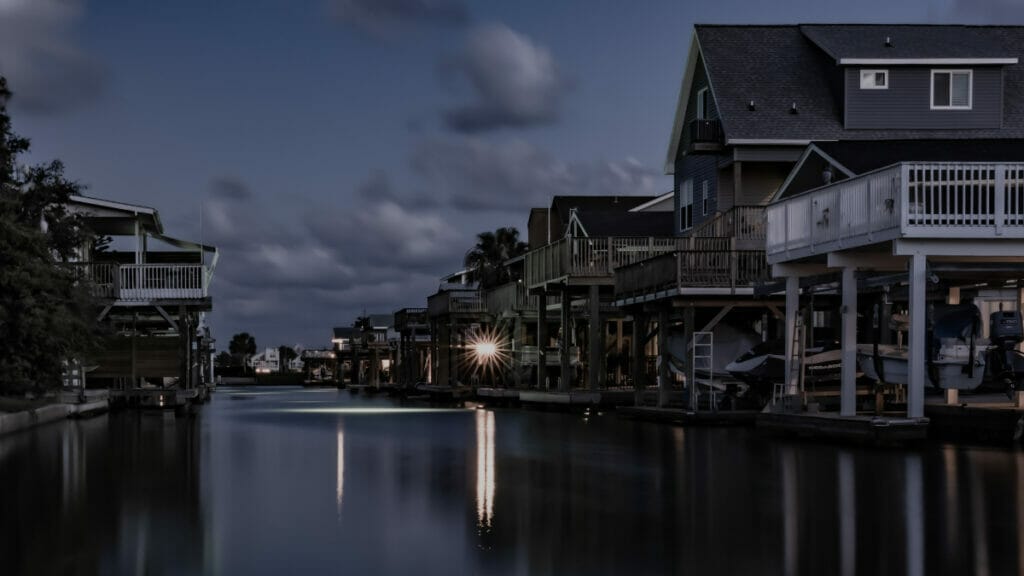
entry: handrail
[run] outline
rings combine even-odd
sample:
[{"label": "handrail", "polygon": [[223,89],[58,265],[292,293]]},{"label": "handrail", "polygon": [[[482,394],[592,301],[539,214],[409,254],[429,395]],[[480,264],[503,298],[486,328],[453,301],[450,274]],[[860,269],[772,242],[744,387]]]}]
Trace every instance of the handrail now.
[{"label": "handrail", "polygon": [[69,264],[75,272],[92,283],[94,295],[101,298],[111,298],[116,300],[139,302],[164,299],[201,299],[207,296],[206,282],[207,274],[206,267],[200,264],[124,264],[105,262],[77,262]]}]

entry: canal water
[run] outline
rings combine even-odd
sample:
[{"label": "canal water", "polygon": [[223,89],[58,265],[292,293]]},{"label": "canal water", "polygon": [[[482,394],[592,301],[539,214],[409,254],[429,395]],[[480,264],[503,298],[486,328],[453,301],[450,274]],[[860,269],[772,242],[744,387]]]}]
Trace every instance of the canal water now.
[{"label": "canal water", "polygon": [[747,429],[691,429],[621,420],[612,413],[569,414],[521,410],[441,409],[327,389],[223,389],[193,418],[158,412],[116,414],[57,424],[0,439],[0,574],[486,575],[705,574],[1024,574],[1024,456],[1016,451],[931,444],[915,451],[846,449],[822,444],[763,439]]}]

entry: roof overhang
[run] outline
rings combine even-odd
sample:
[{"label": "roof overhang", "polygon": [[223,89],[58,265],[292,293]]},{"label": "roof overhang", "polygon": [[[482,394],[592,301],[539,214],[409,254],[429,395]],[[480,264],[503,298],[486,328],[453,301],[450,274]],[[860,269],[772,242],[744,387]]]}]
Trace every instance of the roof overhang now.
[{"label": "roof overhang", "polygon": [[854,177],[855,173],[823,151],[816,144],[810,144],[804,151],[787,176],[783,183],[770,198],[769,203],[774,202],[784,197],[786,192],[811,155],[817,155],[844,174],[848,178]]},{"label": "roof overhang", "polygon": [[696,29],[694,29],[690,46],[688,59],[678,98],[676,110],[664,171],[666,175],[674,174],[675,161],[680,143],[690,94],[695,75],[697,62],[700,55],[700,47]]},{"label": "roof overhang", "polygon": [[811,141],[806,139],[728,139],[725,145],[751,145],[774,146],[807,146]]},{"label": "roof overhang", "polygon": [[[150,207],[78,195],[71,195],[68,201],[68,206],[78,206],[84,208],[86,212],[85,216],[100,220],[106,220],[110,221],[119,218],[128,218],[140,221],[143,226],[147,225],[159,234],[164,230],[157,210]],[[119,234],[124,232],[118,231],[114,234]]]},{"label": "roof overhang", "polygon": [[871,66],[960,66],[973,65],[977,66],[992,65],[1015,65],[1019,63],[1019,58],[840,58],[838,61],[839,65],[859,66],[857,65]]},{"label": "roof overhang", "polygon": [[628,211],[631,212],[643,212],[663,202],[670,200],[674,201],[674,191],[669,191],[633,208]]}]

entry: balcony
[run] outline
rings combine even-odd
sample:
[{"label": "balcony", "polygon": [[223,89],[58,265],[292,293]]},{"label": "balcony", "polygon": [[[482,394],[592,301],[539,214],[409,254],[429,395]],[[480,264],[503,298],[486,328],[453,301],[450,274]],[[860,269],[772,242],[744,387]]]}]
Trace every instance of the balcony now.
[{"label": "balcony", "polygon": [[482,314],[487,312],[484,300],[478,290],[472,289],[470,290],[454,290],[439,292],[428,297],[428,316],[435,317],[451,314]]},{"label": "balcony", "polygon": [[756,284],[768,279],[768,264],[763,250],[698,249],[694,250],[681,250],[655,257],[648,260],[619,268],[615,276],[615,286],[616,300],[620,301],[655,295],[659,297],[678,294],[725,295],[750,292]]},{"label": "balcony", "polygon": [[768,207],[766,251],[769,263],[777,263],[904,238],[923,239],[1024,239],[1024,163],[1006,164],[978,163],[901,163],[778,201]]},{"label": "balcony", "polygon": [[[538,308],[539,295],[530,295],[524,282],[511,282],[486,291],[484,297],[486,309],[494,316],[500,316],[505,313],[536,313]],[[553,295],[546,298],[546,305],[557,305],[559,301],[558,296]]]},{"label": "balcony", "polygon": [[86,262],[69,264],[79,278],[86,279],[92,283],[94,295],[100,299],[128,303],[143,303],[157,301],[203,299],[207,297],[208,279],[207,268],[200,264],[127,264]]},{"label": "balcony", "polygon": [[614,272],[616,268],[638,262],[683,248],[688,240],[684,238],[664,237],[584,237],[580,238],[565,238],[527,253],[525,262],[526,274],[525,282],[528,288],[536,288],[548,283],[565,281],[570,284],[614,284]]},{"label": "balcony", "polygon": [[765,213],[765,205],[741,205],[735,206],[724,212],[719,213],[713,218],[701,224],[690,232],[690,236],[696,238],[722,238],[735,239],[735,248],[758,250],[763,249],[766,234]]},{"label": "balcony", "polygon": [[428,326],[427,308],[404,308],[395,312],[394,317],[395,330],[399,331],[410,330],[414,330],[418,328],[424,328]]},{"label": "balcony", "polygon": [[698,119],[692,121],[689,125],[688,151],[696,153],[705,152],[718,152],[722,150],[723,146],[724,136],[720,120],[716,119]]}]

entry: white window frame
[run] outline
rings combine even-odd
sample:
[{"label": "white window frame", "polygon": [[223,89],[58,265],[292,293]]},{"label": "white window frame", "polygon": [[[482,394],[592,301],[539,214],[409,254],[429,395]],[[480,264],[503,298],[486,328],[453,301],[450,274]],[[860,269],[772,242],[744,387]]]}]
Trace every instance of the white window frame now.
[{"label": "white window frame", "polygon": [[[969,110],[973,109],[973,69],[931,69],[929,88],[930,98],[930,110]],[[967,74],[968,78],[968,104],[965,106],[957,106],[952,104],[953,100],[953,76],[957,74]],[[945,106],[937,106],[934,99],[935,95],[934,91],[936,74],[949,74],[949,86],[950,104]]]},{"label": "white window frame", "polygon": [[709,183],[706,179],[702,183],[702,215],[707,217],[709,209]]},{"label": "white window frame", "polygon": [[[870,90],[887,90],[889,86],[889,80],[890,78],[889,71],[885,69],[862,69],[860,72],[860,88]],[[885,78],[885,84],[880,86],[875,83],[875,76],[878,74],[883,74]]]},{"label": "white window frame", "polygon": [[709,87],[703,87],[698,90],[696,101],[696,113],[698,121],[707,119],[708,107]]},{"label": "white window frame", "polygon": [[693,179],[687,179],[682,184],[680,192],[680,230],[685,231],[693,228]]}]

